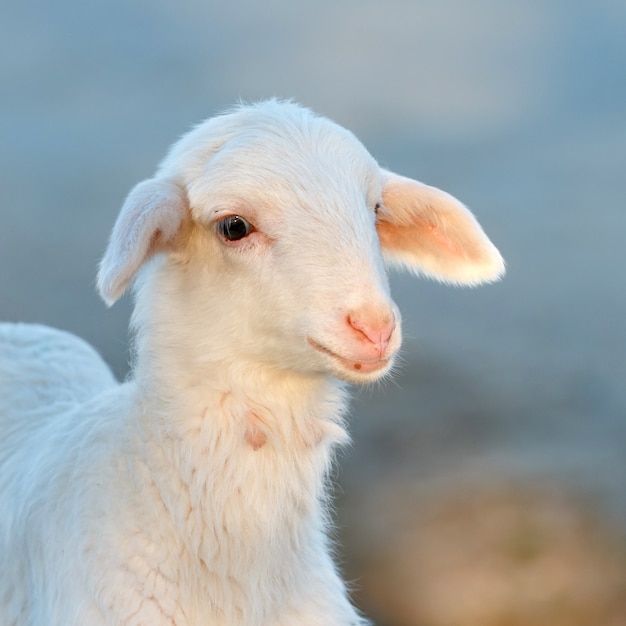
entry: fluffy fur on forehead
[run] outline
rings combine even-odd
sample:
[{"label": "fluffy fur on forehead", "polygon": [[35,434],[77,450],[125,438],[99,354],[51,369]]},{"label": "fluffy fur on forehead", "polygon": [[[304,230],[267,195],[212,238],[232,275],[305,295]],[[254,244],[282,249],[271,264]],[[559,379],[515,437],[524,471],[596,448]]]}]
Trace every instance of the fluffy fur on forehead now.
[{"label": "fluffy fur on forehead", "polygon": [[350,174],[346,178],[367,186],[379,181],[377,164],[359,140],[348,130],[290,101],[269,100],[250,105],[242,105],[222,115],[208,119],[197,126],[174,145],[160,167],[159,174],[179,181],[190,191],[195,186],[244,189],[260,186],[263,191],[285,185],[326,189],[336,183],[339,188],[345,188],[346,179],[338,180],[337,171]]}]

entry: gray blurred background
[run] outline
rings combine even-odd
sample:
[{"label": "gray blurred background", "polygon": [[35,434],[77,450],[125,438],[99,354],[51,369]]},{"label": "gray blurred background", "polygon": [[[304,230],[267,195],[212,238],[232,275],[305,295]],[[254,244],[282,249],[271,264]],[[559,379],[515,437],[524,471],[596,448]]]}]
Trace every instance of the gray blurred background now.
[{"label": "gray blurred background", "polygon": [[342,456],[337,495],[341,565],[354,586],[356,602],[382,626],[622,626],[626,625],[626,333],[624,329],[626,296],[626,2],[622,0],[328,0],[306,1],[111,0],[107,2],[2,0],[0,16],[0,318],[45,323],[75,332],[95,345],[121,378],[127,373],[128,297],[108,311],[94,293],[95,269],[118,210],[129,188],[152,173],[169,145],[192,125],[240,100],[289,96],[353,130],[384,166],[448,190],[470,206],[509,263],[503,283],[473,290],[454,289],[394,274],[392,287],[405,319],[404,363],[394,381],[357,392],[350,423],[355,445]]}]

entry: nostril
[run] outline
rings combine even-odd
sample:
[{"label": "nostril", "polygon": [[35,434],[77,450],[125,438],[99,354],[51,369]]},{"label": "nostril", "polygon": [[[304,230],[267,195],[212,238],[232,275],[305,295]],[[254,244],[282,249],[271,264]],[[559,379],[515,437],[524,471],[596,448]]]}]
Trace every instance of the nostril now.
[{"label": "nostril", "polygon": [[395,317],[391,314],[376,318],[374,317],[368,318],[352,313],[347,316],[347,321],[349,325],[361,334],[370,342],[383,350],[387,347],[396,325]]}]

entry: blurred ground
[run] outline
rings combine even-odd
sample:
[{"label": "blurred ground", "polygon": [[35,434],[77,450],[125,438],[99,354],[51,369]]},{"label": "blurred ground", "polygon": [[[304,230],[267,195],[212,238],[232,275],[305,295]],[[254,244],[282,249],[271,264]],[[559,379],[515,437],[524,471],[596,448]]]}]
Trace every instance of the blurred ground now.
[{"label": "blurred ground", "polygon": [[235,0],[231,2],[118,0],[90,3],[4,0],[0,14],[0,319],[42,322],[73,331],[95,344],[121,377],[127,372],[126,331],[129,299],[106,311],[92,289],[96,264],[124,195],[136,181],[149,176],[170,143],[191,125],[242,98],[292,97],[354,130],[384,166],[444,188],[468,203],[508,261],[509,274],[502,284],[474,290],[457,290],[396,275],[392,284],[405,318],[404,362],[393,382],[358,392],[351,422],[355,445],[342,459],[339,520],[348,573],[355,580],[358,602],[384,626],[560,626],[624,624],[626,497],[625,273],[626,193],[626,5],[623,1],[457,0],[350,0],[307,2]]}]

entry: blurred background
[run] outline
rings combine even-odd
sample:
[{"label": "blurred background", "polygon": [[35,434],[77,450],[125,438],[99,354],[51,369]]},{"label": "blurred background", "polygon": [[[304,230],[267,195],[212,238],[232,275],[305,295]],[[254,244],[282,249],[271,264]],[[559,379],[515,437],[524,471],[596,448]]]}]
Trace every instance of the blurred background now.
[{"label": "blurred background", "polygon": [[151,175],[169,145],[193,124],[241,100],[289,96],[353,130],[384,166],[445,189],[468,203],[509,263],[503,283],[478,289],[455,289],[395,274],[391,285],[406,320],[403,364],[393,381],[357,392],[350,423],[355,443],[342,457],[337,489],[339,554],[357,604],[381,626],[620,626],[626,625],[626,201],[626,2],[622,0],[285,0],[212,2],[204,0],[2,1],[0,14],[0,319],[42,322],[75,332],[98,347],[119,377],[127,375],[128,297],[107,311],[93,290],[96,266],[123,198],[136,182]]}]

